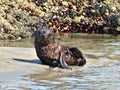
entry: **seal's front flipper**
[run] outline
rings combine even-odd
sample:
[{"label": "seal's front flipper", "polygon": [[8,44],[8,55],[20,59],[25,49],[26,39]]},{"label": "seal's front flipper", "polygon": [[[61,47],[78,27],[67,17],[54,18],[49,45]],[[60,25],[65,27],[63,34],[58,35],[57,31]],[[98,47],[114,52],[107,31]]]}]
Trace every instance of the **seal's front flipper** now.
[{"label": "seal's front flipper", "polygon": [[71,70],[73,69],[69,67],[65,61],[65,60],[62,59],[62,57],[64,53],[62,51],[60,58],[60,63],[61,67],[65,69],[69,69]]}]

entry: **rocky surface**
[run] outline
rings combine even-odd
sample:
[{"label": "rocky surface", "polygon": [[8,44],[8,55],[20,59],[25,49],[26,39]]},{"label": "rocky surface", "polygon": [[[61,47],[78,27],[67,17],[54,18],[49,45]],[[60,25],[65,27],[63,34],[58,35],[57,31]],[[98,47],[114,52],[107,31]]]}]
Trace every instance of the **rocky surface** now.
[{"label": "rocky surface", "polygon": [[[114,29],[118,31],[120,30],[120,4],[119,0],[92,0],[94,1],[90,0],[0,0],[0,39],[14,39],[18,40],[32,37],[34,32],[38,26],[38,25],[42,23],[43,24],[44,22],[48,24],[51,29],[57,33],[70,32],[97,33],[102,33],[94,30],[90,30],[88,29],[96,23],[97,25],[101,25],[105,24],[108,26],[109,26],[113,25]],[[86,26],[87,24],[88,26],[88,27],[84,29],[79,26],[83,26],[84,22]],[[108,33],[110,32],[105,30],[103,33]],[[111,21],[108,21],[107,20],[108,17]],[[110,22],[113,21],[114,19],[114,22],[112,23]],[[113,32],[115,31],[111,32],[109,33],[115,33]],[[77,29],[78,27],[79,29],[79,30]]]}]

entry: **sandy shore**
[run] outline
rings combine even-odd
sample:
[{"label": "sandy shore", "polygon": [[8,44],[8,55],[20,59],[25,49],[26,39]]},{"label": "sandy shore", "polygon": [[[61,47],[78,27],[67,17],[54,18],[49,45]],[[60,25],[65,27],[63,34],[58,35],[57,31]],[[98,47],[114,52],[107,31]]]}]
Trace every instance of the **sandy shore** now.
[{"label": "sandy shore", "polygon": [[[28,72],[26,73],[33,72],[40,69],[41,72],[47,71],[45,70],[50,68],[48,67],[50,66],[42,65],[42,64],[40,60],[39,60],[37,56],[34,48],[29,48],[13,47],[0,47],[0,75],[5,73],[20,72],[24,72],[22,73]],[[0,81],[1,79],[3,77],[0,77]]]},{"label": "sandy shore", "polygon": [[[41,63],[39,59],[37,58],[34,48],[26,48],[10,47],[0,47],[0,74],[3,73],[9,73],[17,71],[17,72],[20,71],[31,72],[36,69],[41,68],[44,66],[39,64],[41,64]],[[46,67],[45,65],[44,68]]]},{"label": "sandy shore", "polygon": [[0,90],[5,90],[10,88],[7,87],[11,87],[14,86],[18,87],[20,83],[23,83],[22,78],[26,75],[37,73],[42,74],[47,73],[49,70],[49,66],[42,65],[39,59],[37,58],[36,53],[34,48],[29,48],[13,47],[0,47]]},{"label": "sandy shore", "polygon": [[[30,74],[35,72],[39,72],[38,71],[42,73],[48,71],[45,69],[49,69],[49,67],[44,65],[41,65],[41,63],[39,59],[38,59],[36,55],[35,50],[34,48],[26,48],[10,47],[0,47],[0,83],[0,87],[4,86],[3,85],[3,83],[1,83],[2,82],[6,82],[4,81],[8,82],[8,81],[20,79],[22,75],[25,75]],[[1,90],[1,88],[0,89]]]},{"label": "sandy shore", "polygon": [[[61,68],[50,69],[49,66],[43,65],[41,63],[39,59],[37,58],[36,53],[34,48],[29,48],[13,47],[0,47],[0,90],[2,90],[11,89],[8,87],[12,87],[14,86],[18,87],[20,83],[23,83],[23,85],[25,81],[22,80],[24,77],[25,76],[29,75],[31,78],[35,78],[34,77],[38,79],[52,79],[56,77],[58,77],[65,73],[66,72],[71,72],[75,70],[70,71],[72,70],[59,69]],[[75,69],[78,67],[74,68]],[[80,67],[79,69],[81,69]],[[34,75],[35,74],[37,75]]]}]

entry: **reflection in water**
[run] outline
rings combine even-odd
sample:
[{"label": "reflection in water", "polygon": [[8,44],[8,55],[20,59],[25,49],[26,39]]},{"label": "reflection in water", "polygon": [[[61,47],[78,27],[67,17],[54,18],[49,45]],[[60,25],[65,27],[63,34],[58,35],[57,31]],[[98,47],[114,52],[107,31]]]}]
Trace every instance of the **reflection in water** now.
[{"label": "reflection in water", "polygon": [[68,44],[75,46],[81,49],[85,55],[85,56],[87,59],[87,63],[83,68],[77,67],[72,67],[73,69],[72,71],[60,69],[59,68],[55,69],[49,69],[47,73],[42,74],[38,72],[34,73],[36,74],[31,74],[27,76],[22,77],[21,81],[17,82],[16,81],[17,85],[15,86],[10,85],[10,87],[5,87],[8,89],[12,89],[10,88],[17,90],[17,89],[20,90],[120,90],[120,40],[119,38],[113,39],[109,39],[110,38],[106,39],[76,39],[72,39],[72,43],[71,41],[68,41]]}]

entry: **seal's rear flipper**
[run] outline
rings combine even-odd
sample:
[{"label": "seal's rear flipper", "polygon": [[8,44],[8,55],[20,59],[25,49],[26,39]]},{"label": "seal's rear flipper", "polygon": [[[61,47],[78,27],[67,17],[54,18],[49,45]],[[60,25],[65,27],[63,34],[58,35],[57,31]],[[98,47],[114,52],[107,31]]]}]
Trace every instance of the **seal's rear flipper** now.
[{"label": "seal's rear flipper", "polygon": [[79,49],[75,47],[72,47],[68,49],[72,52],[72,54],[76,59],[77,57],[77,62],[79,62],[75,65],[79,66],[82,66],[86,64],[86,60],[83,55],[82,53]]},{"label": "seal's rear flipper", "polygon": [[76,47],[72,47],[68,49],[72,52],[73,56],[75,56],[77,58],[83,58],[82,52],[77,48]]},{"label": "seal's rear flipper", "polygon": [[69,67],[65,61],[65,60],[62,59],[63,53],[62,51],[60,58],[60,63],[61,67],[65,69],[69,69],[71,70],[73,69]]}]

